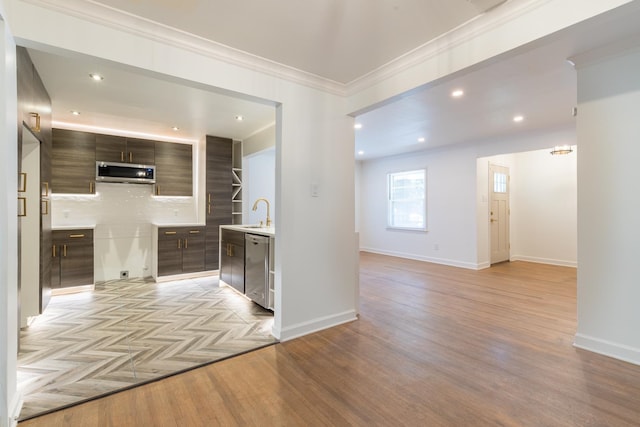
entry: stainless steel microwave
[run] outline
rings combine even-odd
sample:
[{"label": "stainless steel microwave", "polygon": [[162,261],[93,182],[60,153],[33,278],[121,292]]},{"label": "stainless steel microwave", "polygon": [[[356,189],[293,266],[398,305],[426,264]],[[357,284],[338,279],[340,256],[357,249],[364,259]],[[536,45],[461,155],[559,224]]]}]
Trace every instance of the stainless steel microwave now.
[{"label": "stainless steel microwave", "polygon": [[154,184],[156,180],[155,166],[151,165],[146,165],[110,162],[96,161],[96,182],[110,182],[129,183]]}]

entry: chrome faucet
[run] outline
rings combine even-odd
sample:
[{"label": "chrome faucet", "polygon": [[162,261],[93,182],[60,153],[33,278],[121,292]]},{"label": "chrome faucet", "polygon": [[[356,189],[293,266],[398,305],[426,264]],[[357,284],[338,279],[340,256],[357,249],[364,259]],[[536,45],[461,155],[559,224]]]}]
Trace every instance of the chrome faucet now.
[{"label": "chrome faucet", "polygon": [[270,227],[271,225],[270,212],[270,205],[269,201],[265,198],[258,198],[254,203],[252,208],[252,212],[257,210],[258,202],[263,201],[265,202],[267,207],[266,216],[266,227]]}]

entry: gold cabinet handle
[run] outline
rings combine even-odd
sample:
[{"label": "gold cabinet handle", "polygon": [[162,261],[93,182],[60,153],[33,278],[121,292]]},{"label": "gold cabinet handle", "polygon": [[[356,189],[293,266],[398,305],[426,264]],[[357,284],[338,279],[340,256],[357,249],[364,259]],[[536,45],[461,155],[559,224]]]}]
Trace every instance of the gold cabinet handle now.
[{"label": "gold cabinet handle", "polygon": [[44,209],[42,209],[42,215],[48,215],[49,213],[49,200],[42,200],[41,203],[44,203]]},{"label": "gold cabinet handle", "polygon": [[206,213],[211,214],[211,204],[208,204],[208,212]]},{"label": "gold cabinet handle", "polygon": [[32,117],[35,117],[36,121],[35,127],[32,129],[36,132],[40,132],[41,128],[41,119],[40,114],[39,114],[35,112],[31,112],[28,114]]},{"label": "gold cabinet handle", "polygon": [[26,217],[27,215],[27,210],[26,197],[18,197],[18,204],[19,202],[18,209],[18,217]]},{"label": "gold cabinet handle", "polygon": [[67,245],[65,245],[67,244],[63,245],[63,256],[66,257],[67,255]]},{"label": "gold cabinet handle", "polygon": [[70,233],[69,238],[83,238],[86,236],[83,234],[71,234]]},{"label": "gold cabinet handle", "polygon": [[174,235],[178,232],[174,231],[165,231],[164,234],[167,235]]},{"label": "gold cabinet handle", "polygon": [[189,234],[199,234],[200,231],[198,230],[191,230],[190,229]]},{"label": "gold cabinet handle", "polygon": [[95,182],[91,181],[89,183],[89,192],[90,194],[94,194],[95,192]]},{"label": "gold cabinet handle", "polygon": [[27,173],[23,172],[22,171],[19,175],[20,177],[19,181],[19,185],[18,192],[26,192],[27,184]]},{"label": "gold cabinet handle", "polygon": [[49,183],[47,182],[42,182],[41,185],[42,186],[41,190],[44,189],[41,194],[42,197],[49,197]]},{"label": "gold cabinet handle", "polygon": [[188,240],[186,237],[184,240],[184,249],[188,249]]},{"label": "gold cabinet handle", "polygon": [[210,205],[211,201],[211,193],[208,193],[208,202]]},{"label": "gold cabinet handle", "polygon": [[177,248],[180,249],[181,249],[181,244],[182,240],[180,239],[178,239],[177,244]]},{"label": "gold cabinet handle", "polygon": [[121,162],[124,162],[124,152],[121,151]]},{"label": "gold cabinet handle", "polygon": [[156,184],[156,194],[157,196],[160,195],[160,188],[158,184]]},{"label": "gold cabinet handle", "polygon": [[129,152],[129,162],[132,163],[133,161],[133,153],[131,152]]},{"label": "gold cabinet handle", "polygon": [[56,244],[52,245],[52,257],[55,258],[56,256],[56,245],[54,245]]}]

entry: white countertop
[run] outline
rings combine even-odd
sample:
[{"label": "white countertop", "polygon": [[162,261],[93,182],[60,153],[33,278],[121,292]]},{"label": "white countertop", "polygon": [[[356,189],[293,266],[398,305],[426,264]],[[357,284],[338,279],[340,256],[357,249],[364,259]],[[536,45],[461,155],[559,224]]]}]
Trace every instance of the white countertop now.
[{"label": "white countertop", "polygon": [[257,234],[270,237],[275,237],[275,231],[274,227],[261,227],[257,225],[253,225],[247,224],[249,225],[221,225],[220,228],[222,229],[226,229],[244,232],[246,233]]},{"label": "white countertop", "polygon": [[152,226],[159,227],[203,227],[207,224],[201,223],[154,223],[156,222],[152,223]]},{"label": "white countertop", "polygon": [[66,230],[87,229],[95,229],[96,225],[94,224],[90,224],[88,225],[70,225],[52,226],[51,228],[53,231],[57,231],[62,230],[62,231]]}]

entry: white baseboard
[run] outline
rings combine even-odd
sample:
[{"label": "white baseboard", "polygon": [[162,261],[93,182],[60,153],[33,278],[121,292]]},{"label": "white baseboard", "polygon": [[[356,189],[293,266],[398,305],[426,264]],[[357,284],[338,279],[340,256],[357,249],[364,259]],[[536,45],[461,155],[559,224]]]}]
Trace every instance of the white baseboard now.
[{"label": "white baseboard", "polygon": [[627,362],[637,365],[640,365],[640,349],[617,343],[601,339],[578,333],[575,337],[574,346],[578,348],[590,351]]},{"label": "white baseboard", "polygon": [[561,260],[544,258],[534,257],[523,255],[512,255],[510,258],[511,261],[522,261],[536,263],[547,264],[561,266],[577,268],[577,262],[575,261]]},{"label": "white baseboard", "polygon": [[274,326],[272,330],[273,335],[282,342],[286,341],[326,329],[356,320],[357,318],[355,310],[349,310],[345,312],[314,319],[283,328],[280,330]]},{"label": "white baseboard", "polygon": [[18,419],[24,402],[22,395],[20,393],[16,392],[12,401],[11,405],[9,409],[9,419],[7,425],[10,427],[16,427],[18,423]]},{"label": "white baseboard", "polygon": [[360,250],[366,252],[397,257],[407,259],[422,261],[468,269],[478,270],[486,267],[482,264],[439,258],[430,257],[407,253],[384,250],[366,247],[361,247]]}]

